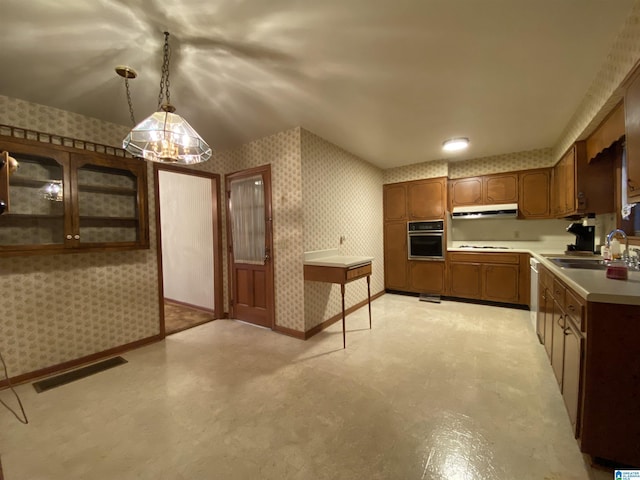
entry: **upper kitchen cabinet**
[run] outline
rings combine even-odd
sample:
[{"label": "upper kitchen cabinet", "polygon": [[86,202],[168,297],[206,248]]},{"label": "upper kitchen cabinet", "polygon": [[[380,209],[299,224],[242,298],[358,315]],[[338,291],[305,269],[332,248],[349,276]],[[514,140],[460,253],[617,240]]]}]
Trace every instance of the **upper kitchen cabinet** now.
[{"label": "upper kitchen cabinet", "polygon": [[518,173],[513,173],[489,175],[477,177],[469,177],[450,180],[451,207],[461,206],[495,204],[514,203],[518,202]]},{"label": "upper kitchen cabinet", "polygon": [[518,177],[517,173],[509,173],[505,174],[487,175],[483,177],[483,203],[488,204],[517,203],[518,201]]},{"label": "upper kitchen cabinet", "polygon": [[483,182],[482,177],[469,177],[450,180],[450,187],[451,207],[458,206],[479,205],[483,205]]},{"label": "upper kitchen cabinet", "polygon": [[533,170],[523,171],[519,173],[519,213],[522,218],[531,219],[539,219],[550,218],[551,193],[550,188],[551,170],[547,168]]},{"label": "upper kitchen cabinet", "polygon": [[588,162],[585,141],[579,141],[572,146],[555,166],[553,170],[553,215],[559,218],[590,213],[600,214],[614,212],[614,165],[611,157],[595,158]]},{"label": "upper kitchen cabinet", "polygon": [[446,212],[446,178],[437,178],[410,182],[407,184],[409,220],[420,220],[443,219]]},{"label": "upper kitchen cabinet", "polygon": [[444,219],[446,212],[446,177],[435,178],[383,185],[383,194],[384,221],[389,222],[413,220],[429,220]]},{"label": "upper kitchen cabinet", "polygon": [[399,183],[397,184],[389,184],[383,186],[383,199],[384,221],[396,221],[407,220],[407,190],[406,183]]},{"label": "upper kitchen cabinet", "polygon": [[146,164],[138,160],[27,140],[3,137],[0,141],[0,150],[17,160],[18,168],[11,173],[8,161],[2,168],[3,187],[0,191],[0,197],[7,205],[6,211],[0,218],[0,255],[4,256],[149,248],[147,199]]},{"label": "upper kitchen cabinet", "polygon": [[629,84],[625,94],[624,103],[625,124],[626,138],[626,155],[628,186],[627,193],[628,203],[640,202],[640,74],[636,74],[635,78]]}]

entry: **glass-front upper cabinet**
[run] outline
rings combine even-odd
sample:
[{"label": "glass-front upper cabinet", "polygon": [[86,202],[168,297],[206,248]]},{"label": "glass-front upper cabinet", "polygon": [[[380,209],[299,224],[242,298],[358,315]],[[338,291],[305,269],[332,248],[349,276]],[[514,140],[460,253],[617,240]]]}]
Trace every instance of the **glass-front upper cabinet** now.
[{"label": "glass-front upper cabinet", "polygon": [[110,156],[93,152],[74,153],[71,148],[54,145],[42,145],[30,140],[5,140],[3,136],[0,140],[2,163],[0,171],[0,201],[4,202],[5,212],[0,217],[0,256],[67,252],[148,248],[148,225],[146,164],[140,160]]}]

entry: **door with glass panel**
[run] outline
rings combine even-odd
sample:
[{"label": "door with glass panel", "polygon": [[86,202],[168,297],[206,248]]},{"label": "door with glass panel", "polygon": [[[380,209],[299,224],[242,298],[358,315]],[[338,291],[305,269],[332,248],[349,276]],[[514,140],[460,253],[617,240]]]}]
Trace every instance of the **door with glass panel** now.
[{"label": "door with glass panel", "polygon": [[274,327],[274,297],[273,276],[270,166],[268,165],[231,174],[224,176],[227,193],[227,220],[229,271],[230,317],[270,328]]}]

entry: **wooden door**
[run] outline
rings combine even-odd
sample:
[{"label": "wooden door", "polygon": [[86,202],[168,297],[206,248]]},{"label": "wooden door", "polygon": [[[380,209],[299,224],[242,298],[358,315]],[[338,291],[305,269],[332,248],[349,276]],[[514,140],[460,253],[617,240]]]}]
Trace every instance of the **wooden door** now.
[{"label": "wooden door", "polygon": [[385,277],[385,289],[405,291],[408,287],[407,268],[408,263],[407,238],[407,222],[390,222],[384,224],[384,255]]},{"label": "wooden door", "polygon": [[504,174],[492,175],[483,177],[483,202],[486,204],[518,203],[518,177],[516,173]]},{"label": "wooden door", "polygon": [[445,261],[409,261],[409,269],[410,287],[412,291],[419,293],[424,293],[441,295],[445,293]]},{"label": "wooden door", "polygon": [[482,205],[482,177],[471,177],[465,178],[451,180],[451,201],[452,207],[470,205]]},{"label": "wooden door", "polygon": [[526,218],[536,219],[550,218],[550,169],[540,169],[520,173],[519,180],[519,209],[521,217]]},{"label": "wooden door", "polygon": [[481,296],[481,264],[475,263],[449,262],[449,291],[451,296],[463,298],[479,299]]},{"label": "wooden door", "polygon": [[407,220],[407,203],[406,184],[391,184],[383,186],[383,199],[384,221],[394,221]]},{"label": "wooden door", "polygon": [[482,298],[486,300],[507,303],[518,303],[519,297],[519,291],[518,287],[519,281],[519,265],[483,265],[482,274]]},{"label": "wooden door", "polygon": [[638,75],[629,86],[625,94],[624,107],[625,118],[627,166],[627,184],[628,188],[627,193],[628,202],[631,203],[640,201],[640,75]]},{"label": "wooden door", "polygon": [[409,215],[409,220],[435,220],[444,218],[446,209],[446,183],[444,178],[438,178],[411,182],[407,184],[407,191]]},{"label": "wooden door", "polygon": [[270,328],[274,328],[274,304],[272,226],[271,205],[271,187],[270,164],[226,175],[225,180],[227,195],[227,216],[230,310],[230,317]]}]

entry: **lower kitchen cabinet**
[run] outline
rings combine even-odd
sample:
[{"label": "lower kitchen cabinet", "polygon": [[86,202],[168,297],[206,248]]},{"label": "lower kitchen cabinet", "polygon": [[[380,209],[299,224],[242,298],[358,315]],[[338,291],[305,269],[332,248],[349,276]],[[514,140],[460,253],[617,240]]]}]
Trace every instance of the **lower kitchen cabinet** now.
[{"label": "lower kitchen cabinet", "polygon": [[467,263],[450,261],[449,266],[449,294],[455,297],[475,299],[480,299],[482,290],[481,281],[482,281],[481,264],[475,263]]},{"label": "lower kitchen cabinet", "polygon": [[562,395],[568,412],[575,436],[578,437],[579,433],[578,414],[580,402],[580,383],[582,367],[583,337],[578,328],[574,325],[569,316],[566,316],[566,326],[563,332],[564,341]]},{"label": "lower kitchen cabinet", "polygon": [[418,293],[438,294],[439,295],[445,293],[446,281],[446,271],[445,260],[441,261],[409,261],[409,275],[410,291]]},{"label": "lower kitchen cabinet", "polygon": [[384,226],[384,249],[385,289],[404,291],[409,288],[408,275],[407,229],[407,221],[401,221],[399,222],[386,222]]},{"label": "lower kitchen cabinet", "polygon": [[529,291],[528,278],[522,274],[529,272],[528,268],[523,269],[523,265],[528,262],[528,254],[510,253],[491,253],[449,252],[448,256],[449,264],[449,295],[453,297],[484,300],[503,303],[520,304],[528,304],[528,296],[523,295],[524,290]]},{"label": "lower kitchen cabinet", "polygon": [[498,265],[491,264],[482,266],[482,298],[486,300],[507,303],[518,303],[519,295],[519,274],[520,272],[519,265]]}]

